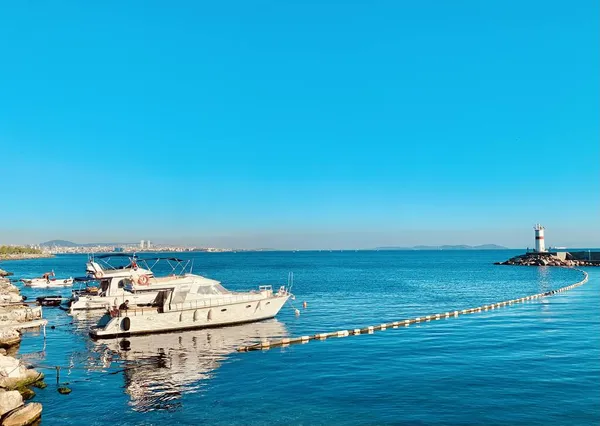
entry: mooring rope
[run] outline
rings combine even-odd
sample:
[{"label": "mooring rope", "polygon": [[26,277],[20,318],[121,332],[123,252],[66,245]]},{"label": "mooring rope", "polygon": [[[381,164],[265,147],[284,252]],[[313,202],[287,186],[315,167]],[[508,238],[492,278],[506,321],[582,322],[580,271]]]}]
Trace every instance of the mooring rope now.
[{"label": "mooring rope", "polygon": [[588,281],[588,273],[579,269],[573,270],[583,273],[584,277],[581,281],[561,288],[516,299],[490,304],[468,309],[450,311],[446,312],[408,319],[398,321],[360,328],[321,333],[292,338],[284,338],[277,340],[263,340],[262,342],[252,345],[239,347],[236,351],[241,352],[260,350],[265,350],[275,347],[286,347],[293,344],[304,344],[314,340],[323,340],[332,337],[346,337],[351,335],[372,334],[376,331],[383,331],[389,328],[396,329],[400,327],[407,327],[412,324],[436,320],[454,318],[464,315],[482,312],[529,301],[546,297],[571,290],[584,284]]}]

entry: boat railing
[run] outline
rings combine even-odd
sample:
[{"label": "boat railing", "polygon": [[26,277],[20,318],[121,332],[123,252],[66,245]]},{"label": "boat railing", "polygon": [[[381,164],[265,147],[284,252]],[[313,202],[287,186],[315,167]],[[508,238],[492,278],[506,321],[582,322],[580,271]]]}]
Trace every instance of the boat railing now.
[{"label": "boat railing", "polygon": [[120,309],[115,315],[111,313],[111,316],[124,317],[139,316],[151,314],[155,314],[159,312],[159,308],[156,306],[150,306],[146,307],[140,307],[136,308]]}]

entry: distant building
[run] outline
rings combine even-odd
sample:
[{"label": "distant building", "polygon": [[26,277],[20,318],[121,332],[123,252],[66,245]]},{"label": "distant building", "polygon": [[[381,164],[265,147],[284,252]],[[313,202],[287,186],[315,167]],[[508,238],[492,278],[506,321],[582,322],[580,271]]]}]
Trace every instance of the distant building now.
[{"label": "distant building", "polygon": [[141,240],[140,243],[140,250],[144,250],[145,246],[145,240]]},{"label": "distant building", "polygon": [[147,240],[146,245],[146,249],[150,250],[149,249],[151,248],[151,241],[149,240]]}]

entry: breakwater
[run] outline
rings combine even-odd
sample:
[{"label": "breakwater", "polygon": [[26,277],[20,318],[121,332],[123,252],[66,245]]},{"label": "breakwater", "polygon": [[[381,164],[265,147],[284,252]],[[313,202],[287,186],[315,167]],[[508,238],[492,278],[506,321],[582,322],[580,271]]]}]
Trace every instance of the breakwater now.
[{"label": "breakwater", "polygon": [[573,269],[583,274],[583,278],[579,281],[573,284],[558,289],[509,300],[466,309],[449,311],[430,315],[374,325],[360,328],[352,329],[339,330],[331,332],[324,332],[292,338],[284,338],[276,340],[264,340],[261,342],[253,345],[238,347],[237,352],[244,352],[262,350],[267,350],[274,347],[286,347],[293,344],[305,344],[315,340],[324,340],[330,338],[340,338],[365,334],[372,334],[376,331],[384,331],[388,329],[396,329],[410,326],[412,324],[452,318],[458,318],[459,316],[484,312],[531,301],[561,293],[571,290],[584,284],[588,281],[588,273],[582,270]]},{"label": "breakwater", "polygon": [[503,262],[494,262],[495,265],[529,266],[554,266],[565,267],[600,266],[600,262],[592,260],[578,259],[566,252],[560,253],[545,252],[539,253],[531,252],[533,253],[527,253],[513,257]]}]

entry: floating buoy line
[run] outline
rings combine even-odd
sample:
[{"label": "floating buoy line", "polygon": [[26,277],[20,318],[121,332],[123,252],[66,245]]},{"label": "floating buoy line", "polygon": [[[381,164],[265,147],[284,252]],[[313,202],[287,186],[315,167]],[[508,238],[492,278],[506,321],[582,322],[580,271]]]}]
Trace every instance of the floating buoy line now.
[{"label": "floating buoy line", "polygon": [[267,350],[274,347],[286,347],[293,344],[304,344],[314,340],[324,340],[328,338],[339,338],[353,335],[372,334],[376,331],[383,331],[389,328],[395,329],[433,320],[456,318],[460,316],[498,309],[503,307],[551,296],[571,290],[584,284],[588,281],[588,273],[579,269],[573,270],[583,273],[584,277],[581,281],[558,289],[523,297],[516,299],[489,304],[473,308],[451,311],[386,323],[361,328],[340,330],[331,332],[326,332],[291,338],[284,338],[276,340],[264,340],[259,343],[253,345],[238,347],[237,352],[244,352],[262,350]]}]

